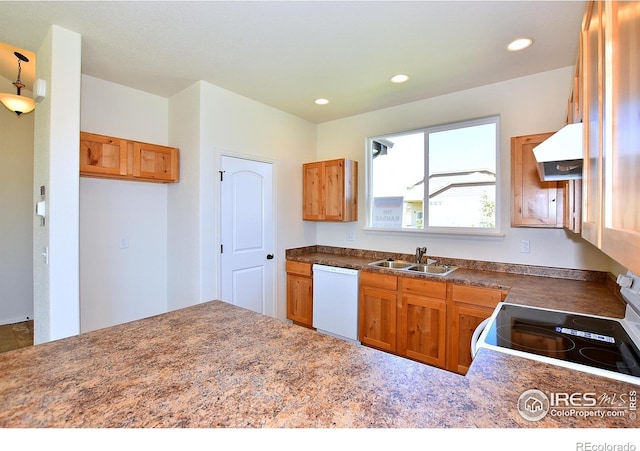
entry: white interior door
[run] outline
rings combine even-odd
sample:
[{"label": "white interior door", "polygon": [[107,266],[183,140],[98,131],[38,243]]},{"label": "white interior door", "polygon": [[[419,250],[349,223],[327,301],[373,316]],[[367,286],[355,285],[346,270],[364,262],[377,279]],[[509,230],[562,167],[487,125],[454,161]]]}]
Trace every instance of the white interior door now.
[{"label": "white interior door", "polygon": [[272,164],[239,158],[223,156],[221,162],[221,294],[223,301],[261,313],[275,316],[274,299],[274,289],[275,269],[273,237],[273,195]]}]

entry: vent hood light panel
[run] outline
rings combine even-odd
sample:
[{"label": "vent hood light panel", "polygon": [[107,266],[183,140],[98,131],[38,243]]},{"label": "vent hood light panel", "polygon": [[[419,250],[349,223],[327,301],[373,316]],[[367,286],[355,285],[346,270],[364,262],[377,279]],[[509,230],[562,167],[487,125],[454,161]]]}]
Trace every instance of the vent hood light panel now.
[{"label": "vent hood light panel", "polygon": [[538,172],[542,181],[552,181],[578,179],[582,178],[583,156],[583,123],[576,123],[567,125],[533,149],[534,155],[538,165]]}]

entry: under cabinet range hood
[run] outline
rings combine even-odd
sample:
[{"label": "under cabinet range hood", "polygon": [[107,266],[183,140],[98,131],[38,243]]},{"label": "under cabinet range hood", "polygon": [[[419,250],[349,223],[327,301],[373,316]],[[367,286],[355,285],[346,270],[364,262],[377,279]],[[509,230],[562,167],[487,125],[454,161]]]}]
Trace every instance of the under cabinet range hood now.
[{"label": "under cabinet range hood", "polygon": [[538,172],[542,181],[552,181],[578,179],[582,178],[583,156],[583,123],[575,123],[567,125],[540,144],[532,149],[538,165]]}]

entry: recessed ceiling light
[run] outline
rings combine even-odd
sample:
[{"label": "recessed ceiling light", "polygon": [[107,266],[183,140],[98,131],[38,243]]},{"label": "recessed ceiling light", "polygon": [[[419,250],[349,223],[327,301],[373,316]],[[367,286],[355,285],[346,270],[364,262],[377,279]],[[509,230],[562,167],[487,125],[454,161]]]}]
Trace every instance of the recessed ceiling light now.
[{"label": "recessed ceiling light", "polygon": [[511,42],[506,48],[510,51],[520,51],[525,49],[529,47],[533,44],[533,40],[528,38],[520,38]]},{"label": "recessed ceiling light", "polygon": [[328,100],[324,98],[320,98],[315,100],[315,103],[319,105],[325,105],[329,103],[329,100]]},{"label": "recessed ceiling light", "polygon": [[396,83],[403,83],[405,82],[410,78],[406,75],[402,74],[400,74],[393,76],[390,80],[391,82]]}]

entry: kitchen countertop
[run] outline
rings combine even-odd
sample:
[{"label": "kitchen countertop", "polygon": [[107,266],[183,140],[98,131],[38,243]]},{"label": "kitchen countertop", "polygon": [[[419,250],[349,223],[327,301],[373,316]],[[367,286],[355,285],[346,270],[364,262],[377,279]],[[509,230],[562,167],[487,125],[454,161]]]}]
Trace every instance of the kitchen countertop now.
[{"label": "kitchen countertop", "polygon": [[499,353],[481,348],[466,377],[322,334],[219,301],[211,301],[164,314],[39,345],[0,354],[0,427],[236,427],[323,428],[560,427],[614,428],[640,426],[627,409],[624,416],[585,417],[548,414],[538,422],[522,419],[516,407],[520,394],[533,387],[546,392],[595,393],[606,402],[603,409],[628,397],[637,386]]},{"label": "kitchen countertop", "polygon": [[311,246],[310,248],[301,248],[287,253],[287,260],[322,264],[407,277],[424,278],[452,283],[505,290],[510,290],[504,302],[619,318],[625,316],[625,303],[613,290],[614,281],[601,272],[556,268],[523,266],[459,260],[435,257],[439,262],[450,263],[459,268],[446,276],[442,276],[370,266],[370,262],[386,259],[387,255],[393,258],[410,260],[411,256],[400,254],[380,253],[369,251],[344,250],[337,248]]}]

